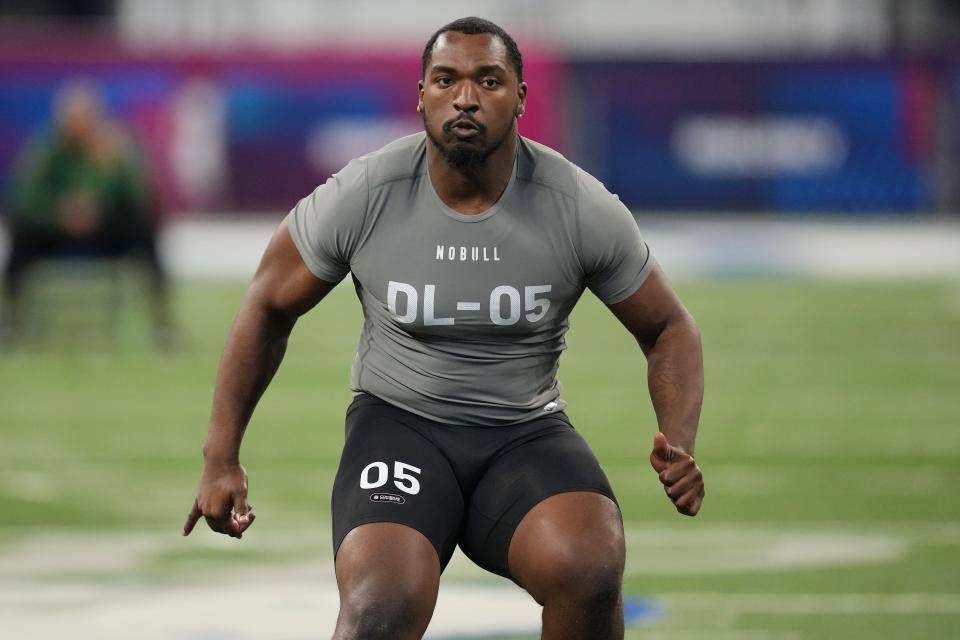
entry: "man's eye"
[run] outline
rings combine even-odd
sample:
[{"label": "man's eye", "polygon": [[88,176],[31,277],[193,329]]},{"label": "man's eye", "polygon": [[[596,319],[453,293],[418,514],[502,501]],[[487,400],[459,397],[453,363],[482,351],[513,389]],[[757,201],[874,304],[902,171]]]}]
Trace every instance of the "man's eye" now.
[{"label": "man's eye", "polygon": [[446,87],[452,85],[453,83],[452,79],[448,77],[441,77],[436,79],[436,83],[441,86]]},{"label": "man's eye", "polygon": [[481,83],[484,87],[489,88],[493,88],[497,87],[500,83],[495,79],[491,78],[486,78]]}]

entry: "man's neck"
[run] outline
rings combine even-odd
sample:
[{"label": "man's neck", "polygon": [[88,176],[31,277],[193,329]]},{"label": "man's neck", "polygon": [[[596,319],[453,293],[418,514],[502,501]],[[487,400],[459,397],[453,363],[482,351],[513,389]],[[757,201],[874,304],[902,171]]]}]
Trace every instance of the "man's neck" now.
[{"label": "man's neck", "polygon": [[445,204],[459,213],[466,215],[482,214],[497,202],[507,187],[512,174],[518,146],[518,135],[510,135],[487,159],[483,164],[466,173],[451,166],[434,144],[427,143],[427,156],[430,178],[436,193]]}]

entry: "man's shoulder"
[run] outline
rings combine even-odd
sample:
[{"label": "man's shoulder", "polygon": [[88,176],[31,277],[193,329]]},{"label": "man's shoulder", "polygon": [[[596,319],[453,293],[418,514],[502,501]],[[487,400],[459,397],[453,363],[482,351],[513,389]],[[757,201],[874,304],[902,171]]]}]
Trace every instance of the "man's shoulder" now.
[{"label": "man's shoulder", "polygon": [[587,212],[588,217],[597,219],[600,212],[607,211],[619,215],[624,206],[617,195],[610,192],[601,181],[551,148],[522,137],[521,152],[527,160],[521,162],[518,172],[518,178],[562,194],[573,204],[572,211]]},{"label": "man's shoulder", "polygon": [[579,175],[584,171],[557,151],[545,145],[526,138],[521,137],[520,155],[518,170],[518,179],[555,191],[570,199],[576,199],[577,195]]},{"label": "man's shoulder", "polygon": [[366,165],[368,184],[371,189],[375,188],[394,182],[413,178],[423,173],[424,169],[423,159],[425,154],[425,133],[419,132],[393,141],[378,150],[361,157]]}]

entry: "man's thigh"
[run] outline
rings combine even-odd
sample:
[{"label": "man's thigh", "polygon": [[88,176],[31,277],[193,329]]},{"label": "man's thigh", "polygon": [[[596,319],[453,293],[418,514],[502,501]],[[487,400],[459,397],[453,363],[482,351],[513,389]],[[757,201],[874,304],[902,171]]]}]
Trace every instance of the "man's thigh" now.
[{"label": "man's thigh", "polygon": [[461,549],[477,564],[490,571],[515,580],[509,568],[509,550],[514,534],[524,517],[536,506],[552,496],[572,492],[584,492],[600,494],[612,501],[612,508],[616,511],[616,500],[610,484],[597,459],[585,441],[574,429],[563,414],[541,419],[538,426],[528,425],[524,427],[528,432],[494,460],[473,493],[467,506],[466,519],[460,541]]},{"label": "man's thigh", "polygon": [[408,526],[419,532],[430,541],[437,553],[441,567],[446,565],[455,547],[463,513],[463,500],[455,474],[444,456],[428,436],[428,432],[417,417],[372,396],[361,395],[354,400],[347,412],[345,443],[333,489],[332,504],[334,553],[338,551],[344,539],[354,529],[367,523],[396,523]]}]

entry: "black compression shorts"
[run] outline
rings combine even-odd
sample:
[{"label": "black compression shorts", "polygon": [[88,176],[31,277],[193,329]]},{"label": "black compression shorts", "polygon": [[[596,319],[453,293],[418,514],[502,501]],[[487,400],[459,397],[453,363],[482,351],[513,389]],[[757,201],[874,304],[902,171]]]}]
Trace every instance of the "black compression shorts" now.
[{"label": "black compression shorts", "polygon": [[485,569],[509,578],[508,551],[513,532],[528,511],[545,498],[569,491],[593,491],[616,500],[609,483],[594,454],[561,411],[519,424],[500,427],[477,427],[443,424],[412,414],[375,397],[361,393],[347,409],[345,444],[332,493],[333,541],[335,554],[346,535],[357,526],[374,522],[402,523],[422,533],[435,547],[443,569],[458,544],[469,558]]}]

